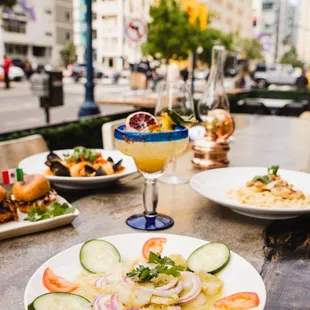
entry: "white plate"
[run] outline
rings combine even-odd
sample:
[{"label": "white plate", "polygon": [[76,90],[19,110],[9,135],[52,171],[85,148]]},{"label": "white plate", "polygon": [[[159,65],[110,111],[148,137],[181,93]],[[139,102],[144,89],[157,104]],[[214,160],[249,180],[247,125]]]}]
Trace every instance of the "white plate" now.
[{"label": "white plate", "polygon": [[[153,237],[163,237],[167,238],[167,242],[164,248],[163,255],[176,254],[180,254],[187,258],[193,251],[208,242],[202,240],[183,236],[166,234],[151,234],[141,233],[139,234],[124,234],[101,238],[110,242],[115,245],[124,259],[133,259],[141,256],[142,247],[145,241]],[[253,292],[257,293],[260,299],[260,305],[254,310],[263,310],[266,302],[266,289],[263,280],[253,266],[248,262],[237,254],[232,251],[230,261],[226,268],[219,273],[219,278],[224,281],[223,297],[239,292]],[[26,288],[24,298],[24,302],[25,310],[34,299],[40,295],[48,292],[42,284],[42,278],[45,268],[50,267],[56,274],[61,276],[70,281],[81,272],[84,271],[79,260],[79,254],[82,244],[79,244],[64,251],[55,256],[42,265],[33,275],[29,281]]]},{"label": "white plate", "polygon": [[[17,236],[22,235],[28,234],[53,228],[69,224],[80,214],[76,207],[74,213],[71,213],[44,220],[36,222],[23,221],[27,216],[26,214],[19,212],[19,221],[13,221],[6,223],[0,225],[0,240]],[[57,201],[60,203],[67,203],[71,206],[65,199],[60,196],[57,196]]]},{"label": "white plate", "polygon": [[[52,183],[60,187],[69,188],[81,189],[90,188],[96,188],[108,183],[112,183],[124,177],[137,172],[135,164],[132,158],[123,154],[118,151],[98,149],[102,154],[103,158],[108,159],[106,158],[111,157],[116,162],[123,158],[122,164],[125,168],[124,172],[117,174],[107,176],[89,177],[68,177],[46,176]],[[48,168],[45,164],[49,152],[45,152],[31,156],[23,160],[19,163],[19,167],[23,169],[24,173],[31,174],[43,174]],[[57,155],[63,158],[63,154],[72,154],[74,150],[70,149],[71,150],[62,150],[54,151]]]},{"label": "white plate", "polygon": [[[245,185],[247,181],[258,175],[265,175],[267,172],[267,168],[259,167],[232,167],[228,168],[216,169],[199,173],[192,177],[191,182],[190,182],[193,189],[210,200],[227,207],[233,211],[250,217],[266,219],[285,219],[295,217],[302,214],[310,213],[310,207],[305,208],[283,207],[278,206],[273,208],[259,207],[241,204],[237,201],[227,197],[227,193],[229,190],[236,189]],[[290,183],[294,185],[296,189],[303,191],[306,195],[310,195],[310,175],[302,172],[280,169],[278,173],[286,180]]]}]

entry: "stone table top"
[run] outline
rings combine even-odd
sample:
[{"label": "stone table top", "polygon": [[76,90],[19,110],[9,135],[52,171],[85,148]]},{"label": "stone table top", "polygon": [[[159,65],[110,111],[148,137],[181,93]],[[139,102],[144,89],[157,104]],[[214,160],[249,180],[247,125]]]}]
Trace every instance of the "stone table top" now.
[{"label": "stone table top", "polygon": [[[159,184],[159,211],[172,216],[176,225],[164,232],[195,237],[211,241],[225,242],[233,250],[249,261],[262,276],[265,282],[268,296],[266,310],[305,310],[310,309],[309,293],[310,289],[310,219],[306,216],[291,220],[273,222],[246,217],[235,213],[208,200],[192,190],[189,184],[177,186]],[[0,288],[1,294],[0,309],[7,310],[23,309],[23,294],[28,281],[39,266],[56,254],[74,245],[93,238],[123,233],[136,232],[125,224],[125,218],[142,210],[142,178],[131,177],[117,184],[91,191],[77,191],[59,190],[59,194],[66,198],[80,210],[80,216],[70,225],[47,231],[0,241]],[[235,115],[236,130],[229,155],[232,166],[267,166],[277,164],[286,169],[310,171],[310,122],[294,118],[267,116],[257,116]],[[181,156],[178,161],[178,173],[189,178],[198,171],[191,166],[192,151]],[[289,248],[283,240],[289,240]]]}]

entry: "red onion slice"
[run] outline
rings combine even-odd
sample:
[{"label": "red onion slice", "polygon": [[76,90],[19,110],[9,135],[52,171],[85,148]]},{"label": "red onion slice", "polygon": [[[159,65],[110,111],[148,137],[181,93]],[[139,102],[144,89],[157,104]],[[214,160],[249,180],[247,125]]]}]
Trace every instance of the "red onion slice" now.
[{"label": "red onion slice", "polygon": [[176,278],[174,279],[170,282],[167,284],[166,285],[155,288],[156,291],[164,291],[169,289],[173,287],[178,283],[179,279],[180,278]]},{"label": "red onion slice", "polygon": [[110,296],[108,295],[103,294],[96,297],[94,301],[92,302],[93,308],[93,310],[109,310],[109,307],[107,303],[108,302],[110,301]]},{"label": "red onion slice", "polygon": [[195,274],[190,272],[182,272],[182,274],[187,276],[191,277],[192,287],[192,288],[189,293],[188,293],[180,298],[179,303],[180,304],[186,303],[194,299],[200,294],[201,290],[201,281],[199,277]]},{"label": "red onion slice", "polygon": [[181,281],[179,281],[176,287],[169,290],[163,291],[156,291],[156,289],[153,290],[153,294],[157,296],[164,297],[168,297],[172,295],[178,295],[183,289],[184,283]]},{"label": "red onion slice", "polygon": [[122,303],[118,300],[118,294],[114,294],[113,296],[112,294],[111,301],[112,310],[126,310]]}]

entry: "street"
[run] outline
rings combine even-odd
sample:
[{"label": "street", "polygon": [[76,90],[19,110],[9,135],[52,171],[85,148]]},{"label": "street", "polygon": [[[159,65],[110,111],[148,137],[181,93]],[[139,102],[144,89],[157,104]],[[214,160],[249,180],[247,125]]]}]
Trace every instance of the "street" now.
[{"label": "street", "polygon": [[[39,107],[39,99],[32,94],[30,90],[30,84],[25,81],[21,82],[12,82],[12,88],[8,90],[3,89],[0,83],[0,133],[37,126],[45,125],[45,117],[44,110]],[[60,122],[75,119],[77,118],[79,107],[83,103],[85,90],[83,83],[75,83],[69,78],[64,78],[64,106],[52,108],[50,112],[51,123],[56,122]],[[108,84],[108,81],[97,83],[95,89],[95,99],[98,100],[105,98],[120,97],[131,97],[145,95],[149,95],[153,92],[150,89],[146,90],[131,90],[127,80],[123,80],[118,84]],[[132,107],[125,105],[100,105],[100,109],[103,114],[109,114],[132,110]],[[201,87],[205,85],[205,81],[195,81],[195,87]],[[226,82],[230,83],[229,78]]]},{"label": "street", "polygon": [[[45,124],[45,115],[43,109],[39,108],[39,101],[37,97],[33,96],[30,90],[30,86],[28,82],[23,82],[19,83],[12,83],[12,88],[9,90],[4,90],[0,85],[0,132],[6,132]],[[78,113],[78,110],[84,99],[84,85],[81,83],[75,83],[69,80],[64,82],[64,95],[65,105],[61,107],[56,107],[51,109],[51,122],[59,122],[76,118]],[[134,96],[135,92],[130,89],[129,85],[111,85],[97,84],[95,90],[95,97],[98,101],[103,98],[108,98],[120,96]],[[101,105],[100,108],[102,113],[107,114],[115,113],[131,109],[132,107],[116,105],[118,106]]]}]

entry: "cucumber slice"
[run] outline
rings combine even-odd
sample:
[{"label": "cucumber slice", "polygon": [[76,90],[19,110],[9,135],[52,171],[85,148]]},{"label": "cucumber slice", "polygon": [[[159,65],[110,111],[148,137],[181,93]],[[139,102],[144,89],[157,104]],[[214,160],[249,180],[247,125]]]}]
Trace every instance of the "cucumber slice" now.
[{"label": "cucumber slice", "polygon": [[215,274],[222,270],[228,263],[230,259],[230,250],[227,245],[220,243],[209,243],[202,246],[195,250],[189,257],[187,263],[190,270],[194,272],[197,271],[204,271],[211,274]]},{"label": "cucumber slice", "polygon": [[70,293],[65,293],[55,292],[53,293],[47,293],[40,296],[36,298],[32,304],[28,306],[28,310],[53,310],[58,309],[58,310],[62,309],[71,310],[91,310],[92,308],[91,304],[89,300],[79,295]]},{"label": "cucumber slice", "polygon": [[93,239],[85,242],[80,251],[80,260],[81,264],[85,269],[91,273],[104,273],[110,270],[110,266],[115,263],[120,262],[121,258],[120,254],[114,245],[108,242],[103,240]]}]

